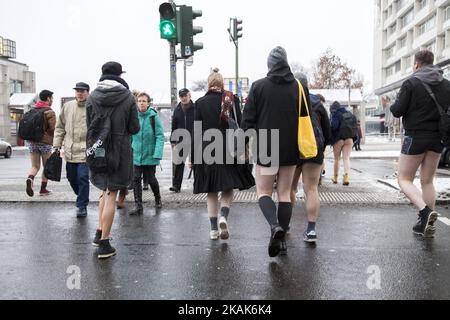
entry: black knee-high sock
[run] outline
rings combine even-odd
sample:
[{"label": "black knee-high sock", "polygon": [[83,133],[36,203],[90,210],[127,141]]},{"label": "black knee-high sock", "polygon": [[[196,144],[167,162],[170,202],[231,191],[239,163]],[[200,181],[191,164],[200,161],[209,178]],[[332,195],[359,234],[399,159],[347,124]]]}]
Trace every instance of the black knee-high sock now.
[{"label": "black knee-high sock", "polygon": [[278,223],[277,218],[277,214],[276,212],[277,210],[275,202],[273,201],[271,197],[266,196],[259,199],[259,205],[266,219],[271,226],[277,225]]},{"label": "black knee-high sock", "polygon": [[278,220],[280,225],[285,231],[287,230],[289,226],[291,221],[293,208],[291,202],[285,203],[280,202],[278,208]]}]

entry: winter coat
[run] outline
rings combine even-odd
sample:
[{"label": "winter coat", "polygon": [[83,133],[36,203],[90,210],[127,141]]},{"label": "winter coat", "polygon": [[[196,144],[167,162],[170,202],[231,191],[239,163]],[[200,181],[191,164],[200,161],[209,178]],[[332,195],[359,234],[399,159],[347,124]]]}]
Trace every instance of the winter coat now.
[{"label": "winter coat", "polygon": [[[245,130],[254,129],[258,132],[264,129],[268,130],[270,138],[270,130],[279,129],[279,156],[280,166],[293,166],[298,164],[300,160],[300,156],[298,148],[299,95],[299,86],[287,63],[282,63],[277,64],[269,73],[267,77],[255,82],[252,86],[244,110],[242,128]],[[308,88],[304,87],[308,104],[311,107]],[[271,140],[269,137],[268,142],[268,155],[272,154]],[[258,156],[258,164],[262,165],[260,160]]]},{"label": "winter coat", "polygon": [[131,142],[131,135],[137,134],[140,130],[137,109],[136,100],[130,91],[117,81],[109,80],[103,80],[99,84],[96,90],[92,92],[87,102],[87,123],[88,129],[92,121],[94,109],[101,108],[105,113],[109,108],[114,108],[111,118],[111,157],[119,160],[119,165],[117,170],[109,174],[99,173],[91,173],[91,182],[98,188],[104,191],[116,191],[127,188],[132,179],[133,168]]},{"label": "winter coat", "polygon": [[[226,138],[226,128],[221,128],[220,123],[220,119],[222,99],[222,93],[208,92],[205,96],[196,101],[195,108],[195,121],[202,122],[202,135],[206,130],[217,129],[221,131],[224,143],[222,163],[227,163],[226,152],[227,152],[225,144]],[[196,141],[193,135],[194,148],[195,152],[199,154],[199,149],[201,145],[201,155],[212,142],[200,141]],[[242,120],[242,114],[239,99],[235,99],[235,107],[237,116],[234,115],[234,111],[232,111],[232,118],[237,120],[239,124]]]},{"label": "winter coat", "polygon": [[44,134],[40,142],[38,143],[40,143],[53,146],[53,142],[56,123],[56,115],[55,113],[49,106],[46,102],[39,101],[34,108],[39,109],[45,109],[44,114],[45,123],[44,124]]},{"label": "winter coat", "polygon": [[447,108],[450,104],[450,82],[443,77],[443,72],[439,67],[430,65],[421,68],[416,71],[411,78],[404,82],[399,93],[396,101],[391,107],[391,111],[396,118],[403,117],[403,124],[407,135],[414,134],[425,135],[433,135],[439,138],[438,125],[440,119],[440,115],[437,107],[435,103],[432,99],[419,79],[427,83],[435,94],[436,98],[443,108]]},{"label": "winter coat", "polygon": [[321,102],[319,97],[311,94],[310,97],[312,108],[316,115],[322,131],[324,139],[324,147],[325,147],[331,144],[332,140],[331,129],[330,119],[327,112],[325,108]]},{"label": "winter coat", "polygon": [[64,150],[65,160],[70,163],[86,163],[86,137],[87,133],[86,112],[86,103],[79,103],[75,100],[65,103],[62,108],[57,120],[53,145],[57,148],[61,148],[64,144]]},{"label": "winter coat", "polygon": [[[194,127],[195,113],[195,104],[191,101],[189,107],[184,112],[181,103],[177,107],[174,111],[172,118],[172,134],[179,129],[187,129],[193,138]],[[171,139],[172,144],[177,144],[182,141],[174,141]]]},{"label": "winter coat", "polygon": [[[164,145],[165,142],[164,129],[159,116],[156,110],[150,108],[146,113],[139,112],[138,115],[139,119],[140,131],[132,137],[133,160],[135,166],[158,166],[163,157]],[[150,119],[154,119],[156,132],[153,131],[152,120]]]},{"label": "winter coat", "polygon": [[[340,131],[341,127],[342,119],[343,114],[349,112],[346,108],[341,106],[338,102],[334,102],[330,108],[331,114],[331,135],[332,133],[331,141],[331,145],[333,145],[340,141],[340,140],[344,140],[344,138],[345,137],[341,137]],[[352,137],[347,137],[345,139],[354,138]]]}]

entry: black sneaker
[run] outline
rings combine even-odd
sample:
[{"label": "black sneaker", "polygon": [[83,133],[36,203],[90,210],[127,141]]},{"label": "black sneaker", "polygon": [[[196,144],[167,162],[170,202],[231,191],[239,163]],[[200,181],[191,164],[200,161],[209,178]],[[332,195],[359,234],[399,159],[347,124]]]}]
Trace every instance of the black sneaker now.
[{"label": "black sneaker", "polygon": [[172,192],[176,193],[180,193],[181,191],[179,188],[175,187],[171,187],[169,190]]},{"label": "black sneaker", "polygon": [[95,247],[99,247],[102,235],[102,231],[101,230],[97,230],[93,241],[92,244]]},{"label": "black sneaker", "polygon": [[108,239],[106,240],[100,240],[98,252],[98,259],[108,259],[116,255],[116,249],[111,246],[110,244],[110,240]]},{"label": "black sneaker", "polygon": [[426,238],[433,238],[435,234],[436,230],[435,223],[438,218],[438,213],[434,211],[432,211],[427,215],[423,216],[419,216],[418,222],[416,224],[413,228],[413,232],[418,235],[420,235]]},{"label": "black sneaker", "polygon": [[276,257],[280,254],[281,248],[281,241],[285,239],[285,233],[283,229],[279,226],[277,226],[272,229],[271,238],[269,245],[268,252],[269,250],[269,256],[272,258]]},{"label": "black sneaker", "polygon": [[149,191],[149,186],[148,185],[144,185],[143,187],[143,191]]},{"label": "black sneaker", "polygon": [[304,241],[308,243],[316,243],[317,241],[317,234],[315,230],[311,230],[313,231],[305,232],[304,237]]},{"label": "black sneaker", "polygon": [[33,180],[29,178],[28,180],[27,178],[26,185],[26,192],[29,197],[33,197],[34,196],[33,185]]},{"label": "black sneaker", "polygon": [[155,206],[157,210],[162,209],[163,205],[162,202],[161,197],[156,197],[155,200]]},{"label": "black sneaker", "polygon": [[76,214],[77,214],[77,218],[81,219],[82,218],[86,218],[88,215],[87,208],[78,208]]}]

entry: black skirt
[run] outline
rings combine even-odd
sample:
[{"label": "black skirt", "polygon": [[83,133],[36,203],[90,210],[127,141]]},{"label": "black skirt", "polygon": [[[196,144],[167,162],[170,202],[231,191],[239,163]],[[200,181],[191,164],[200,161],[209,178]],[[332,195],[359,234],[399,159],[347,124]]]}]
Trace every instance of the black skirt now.
[{"label": "black skirt", "polygon": [[194,194],[227,192],[238,189],[239,190],[247,190],[255,186],[255,180],[251,170],[251,165],[216,165],[218,164],[210,165],[203,164],[194,166]]}]

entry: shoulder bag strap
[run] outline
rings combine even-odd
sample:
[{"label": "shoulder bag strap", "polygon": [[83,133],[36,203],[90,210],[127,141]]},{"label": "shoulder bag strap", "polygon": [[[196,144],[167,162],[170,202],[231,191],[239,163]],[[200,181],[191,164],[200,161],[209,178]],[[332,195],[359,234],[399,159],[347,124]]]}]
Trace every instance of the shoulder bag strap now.
[{"label": "shoulder bag strap", "polygon": [[415,79],[417,79],[421,82],[427,91],[429,95],[430,95],[432,99],[435,103],[438,109],[441,116],[444,116],[445,114],[445,112],[443,108],[439,103],[435,95],[429,85],[424,82],[421,80],[417,78]]},{"label": "shoulder bag strap", "polygon": [[297,78],[297,80],[299,87],[299,117],[301,117],[302,105],[302,101],[306,102],[305,103],[306,111],[309,118],[310,116],[309,111],[309,107],[307,101],[305,92],[303,87],[300,81]]}]

